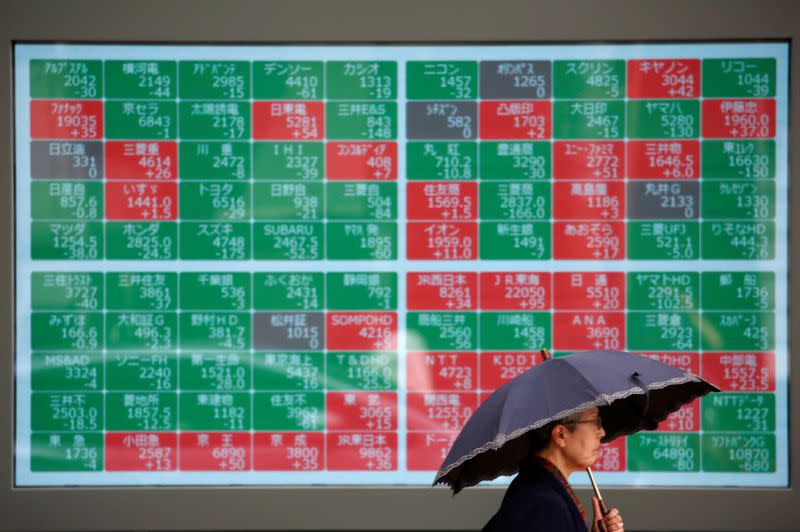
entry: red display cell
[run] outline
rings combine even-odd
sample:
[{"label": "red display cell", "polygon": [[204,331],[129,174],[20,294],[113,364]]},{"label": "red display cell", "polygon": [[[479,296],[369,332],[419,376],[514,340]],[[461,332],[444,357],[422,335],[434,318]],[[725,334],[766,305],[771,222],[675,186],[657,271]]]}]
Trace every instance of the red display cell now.
[{"label": "red display cell", "polygon": [[412,220],[473,220],[477,219],[478,193],[478,187],[476,182],[413,182],[407,184],[407,219]]},{"label": "red display cell", "polygon": [[[480,375],[479,386],[481,390],[494,390],[521,374],[542,361],[542,355],[538,352],[484,352],[479,355]],[[482,395],[481,402],[486,399]]]},{"label": "red display cell", "polygon": [[484,310],[549,310],[551,306],[551,278],[549,272],[481,272],[480,277],[480,308]]},{"label": "red display cell", "polygon": [[326,146],[326,177],[331,180],[373,180],[380,181],[397,179],[397,142],[328,142]]},{"label": "red display cell", "polygon": [[[696,375],[700,375],[700,357],[699,353],[693,352],[641,352],[640,354],[661,362],[681,369],[684,371],[692,373]],[[705,358],[705,354],[702,356]]]},{"label": "red display cell", "polygon": [[329,312],[326,319],[326,334],[327,350],[388,351],[395,351],[397,347],[397,314],[393,312]]},{"label": "red display cell", "polygon": [[172,180],[177,179],[177,142],[155,142],[107,141],[105,145],[106,169],[107,179],[144,180]]},{"label": "red display cell", "polygon": [[326,440],[328,470],[347,471],[390,471],[397,470],[398,441],[396,433],[350,432],[345,433],[328,433]]},{"label": "red display cell", "polygon": [[32,100],[30,105],[31,137],[35,139],[100,139],[103,135],[103,105],[101,101],[91,100]]},{"label": "red display cell", "polygon": [[701,85],[700,59],[649,59],[647,60],[628,60],[627,65],[627,94],[629,98],[699,98]]},{"label": "red display cell", "polygon": [[622,349],[625,345],[625,314],[621,312],[555,312],[553,319],[553,349],[571,350]]},{"label": "red display cell", "polygon": [[478,275],[473,272],[408,272],[407,277],[407,309],[412,310],[476,310],[478,305]]},{"label": "red display cell", "polygon": [[326,397],[326,426],[328,430],[354,430],[389,431],[397,429],[397,392],[352,392],[327,392]]},{"label": "red display cell", "polygon": [[180,453],[180,469],[196,471],[242,471],[251,469],[250,461],[251,437],[249,433],[236,432],[232,433],[204,432],[184,432],[179,435]]},{"label": "red display cell", "polygon": [[593,471],[598,472],[622,472],[626,470],[626,437],[620,437],[609,443],[601,445],[600,452],[595,462],[592,466]]},{"label": "red display cell", "polygon": [[557,219],[584,220],[619,220],[624,217],[625,195],[625,187],[624,182],[572,181],[570,182],[556,182],[553,186],[553,216]]},{"label": "red display cell", "polygon": [[775,354],[770,352],[727,353],[721,352],[707,352],[703,354],[702,377],[713,383],[725,391],[740,392],[766,392],[775,390]]},{"label": "red display cell", "polygon": [[555,259],[568,260],[622,260],[625,255],[625,230],[623,222],[553,222],[553,254]]},{"label": "red display cell", "polygon": [[553,308],[557,310],[592,310],[596,311],[611,310],[620,310],[624,308],[625,294],[625,276],[623,272],[554,272],[553,292]]},{"label": "red display cell", "polygon": [[324,469],[324,458],[325,454],[323,433],[319,432],[258,432],[253,435],[253,462],[255,470],[284,471],[320,471]]},{"label": "red display cell", "polygon": [[133,433],[106,433],[105,438],[105,468],[109,471],[175,471],[177,467],[177,434],[170,432],[135,432]]},{"label": "red display cell", "polygon": [[604,180],[623,179],[625,175],[625,143],[621,141],[556,141],[553,145],[553,174],[555,179],[591,179]]},{"label": "red display cell", "polygon": [[458,434],[457,432],[409,432],[406,436],[407,460],[407,469],[411,471],[437,471],[446,457],[449,450]]},{"label": "red display cell", "polygon": [[700,430],[700,400],[697,399],[691,403],[683,406],[678,410],[670,414],[666,419],[661,422],[655,430],[662,432],[695,432]]},{"label": "red display cell", "polygon": [[478,365],[477,353],[459,352],[409,352],[407,359],[407,391],[469,391],[477,389]]},{"label": "red display cell", "polygon": [[479,130],[481,139],[521,139],[525,140],[538,139],[549,139],[551,135],[551,102],[538,101],[480,101],[479,122],[480,126]]},{"label": "red display cell", "polygon": [[407,224],[407,258],[411,260],[473,260],[477,255],[477,238],[478,224],[468,222],[446,223],[432,223],[411,222]]},{"label": "red display cell", "polygon": [[471,416],[478,406],[478,394],[466,392],[412,392],[407,394],[407,424],[408,430],[451,431],[459,431]]},{"label": "red display cell", "polygon": [[776,127],[776,104],[774,99],[739,99],[735,100],[727,99],[715,99],[702,101],[702,136],[706,138],[774,138]]},{"label": "red display cell", "polygon": [[175,220],[177,216],[177,184],[173,182],[157,182],[133,183],[107,182],[105,188],[105,197],[106,217],[110,220],[142,220],[146,221],[165,220]]},{"label": "red display cell", "polygon": [[261,102],[253,102],[253,138],[261,140],[321,140],[324,136],[324,102],[280,101]]},{"label": "red display cell", "polygon": [[633,179],[698,179],[700,172],[700,141],[687,141],[671,140],[669,141],[629,141],[627,149],[627,156],[628,178]]}]

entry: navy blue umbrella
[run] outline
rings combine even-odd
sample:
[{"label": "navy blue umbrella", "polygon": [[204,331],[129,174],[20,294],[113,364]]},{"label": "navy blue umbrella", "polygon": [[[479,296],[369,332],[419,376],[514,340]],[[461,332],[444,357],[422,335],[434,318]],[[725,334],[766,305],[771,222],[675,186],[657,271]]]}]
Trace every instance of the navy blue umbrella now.
[{"label": "navy blue umbrella", "polygon": [[652,430],[671,413],[697,398],[720,389],[695,375],[641,355],[619,351],[587,351],[545,360],[496,390],[471,416],[454,442],[435,478],[434,485],[442,483],[450,486],[455,493],[482,481],[516,473],[521,460],[529,455],[528,438],[524,434],[575,413],[594,407],[599,407],[605,433],[602,443],[642,430]]}]

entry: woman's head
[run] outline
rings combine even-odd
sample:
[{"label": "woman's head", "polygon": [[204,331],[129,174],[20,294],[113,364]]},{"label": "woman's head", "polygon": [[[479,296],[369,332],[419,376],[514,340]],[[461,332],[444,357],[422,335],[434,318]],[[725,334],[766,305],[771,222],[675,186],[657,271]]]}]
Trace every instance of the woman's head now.
[{"label": "woman's head", "polygon": [[605,435],[597,406],[587,410],[568,416],[529,433],[530,454],[542,456],[569,472],[577,471],[592,465],[599,455],[600,441]]}]

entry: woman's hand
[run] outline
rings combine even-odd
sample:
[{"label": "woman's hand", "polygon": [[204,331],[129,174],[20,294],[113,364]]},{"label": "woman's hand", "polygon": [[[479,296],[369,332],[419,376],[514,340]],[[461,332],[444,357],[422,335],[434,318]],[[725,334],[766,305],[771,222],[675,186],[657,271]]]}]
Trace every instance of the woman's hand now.
[{"label": "woman's hand", "polygon": [[604,517],[600,508],[599,500],[593,496],[592,501],[594,512],[594,516],[592,528],[592,532],[604,532],[598,523],[601,522],[605,525],[605,532],[624,532],[623,522],[619,510],[616,508],[611,508],[607,514]]}]

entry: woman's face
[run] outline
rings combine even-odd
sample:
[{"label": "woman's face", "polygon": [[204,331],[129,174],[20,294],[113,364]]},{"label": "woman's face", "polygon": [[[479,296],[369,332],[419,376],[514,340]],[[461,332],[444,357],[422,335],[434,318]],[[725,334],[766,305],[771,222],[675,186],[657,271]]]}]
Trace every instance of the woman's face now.
[{"label": "woman's face", "polygon": [[565,434],[565,445],[562,449],[568,465],[572,471],[578,471],[590,466],[595,462],[598,457],[600,449],[600,442],[605,434],[599,419],[599,408],[595,407],[584,412],[576,423],[570,427],[573,431],[567,430]]}]

